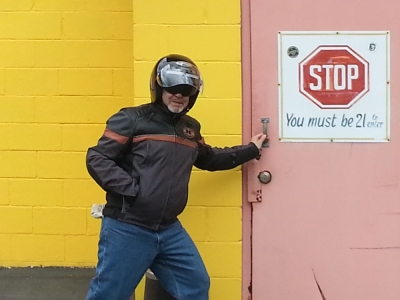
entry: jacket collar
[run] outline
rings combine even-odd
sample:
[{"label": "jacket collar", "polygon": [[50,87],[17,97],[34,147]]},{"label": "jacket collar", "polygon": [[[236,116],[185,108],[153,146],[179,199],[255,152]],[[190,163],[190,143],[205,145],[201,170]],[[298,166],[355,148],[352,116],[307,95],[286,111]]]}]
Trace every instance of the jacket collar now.
[{"label": "jacket collar", "polygon": [[153,110],[154,110],[156,114],[160,115],[163,119],[168,120],[166,121],[178,122],[181,117],[187,113],[187,110],[182,111],[181,113],[172,113],[167,107],[164,103],[157,102],[153,102],[155,103],[152,103]]}]

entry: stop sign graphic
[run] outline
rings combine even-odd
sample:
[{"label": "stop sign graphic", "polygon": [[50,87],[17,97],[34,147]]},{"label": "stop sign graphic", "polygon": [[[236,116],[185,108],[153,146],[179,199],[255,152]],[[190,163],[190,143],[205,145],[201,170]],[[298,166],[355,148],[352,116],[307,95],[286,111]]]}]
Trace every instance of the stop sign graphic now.
[{"label": "stop sign graphic", "polygon": [[369,91],[369,63],[352,49],[348,46],[339,45],[335,46],[319,46],[299,64],[299,87],[300,93],[310,100],[322,109],[328,108],[349,108],[361,98]]}]

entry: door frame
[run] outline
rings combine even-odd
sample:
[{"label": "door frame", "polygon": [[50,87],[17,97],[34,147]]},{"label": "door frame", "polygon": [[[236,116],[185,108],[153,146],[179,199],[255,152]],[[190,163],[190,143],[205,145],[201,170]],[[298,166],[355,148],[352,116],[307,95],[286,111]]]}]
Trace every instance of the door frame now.
[{"label": "door frame", "polygon": [[[252,66],[251,51],[252,53],[251,38],[251,0],[241,0],[241,59],[242,81],[242,139],[244,144],[247,144],[252,135],[252,118],[251,114],[252,106],[252,77],[251,72]],[[248,202],[250,191],[248,177],[252,167],[248,164],[243,165],[242,172],[242,300],[251,300],[251,293],[252,271],[252,203]]]}]

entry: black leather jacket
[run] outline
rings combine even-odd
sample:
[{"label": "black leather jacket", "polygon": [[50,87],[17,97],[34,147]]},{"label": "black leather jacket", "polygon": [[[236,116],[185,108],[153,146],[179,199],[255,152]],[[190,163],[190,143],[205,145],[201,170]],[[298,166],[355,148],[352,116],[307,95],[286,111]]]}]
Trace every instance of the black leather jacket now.
[{"label": "black leather jacket", "polygon": [[205,143],[200,133],[200,124],[194,119],[186,115],[178,115],[170,113],[163,104],[152,103],[136,107],[122,109],[108,120],[105,131],[96,146],[89,148],[87,155],[87,168],[91,176],[106,192],[106,204],[103,214],[123,221],[156,230],[167,226],[174,222],[186,206],[188,195],[188,185],[193,165],[200,169],[212,171],[231,169],[258,156],[260,152],[254,143],[222,149],[211,147]]}]

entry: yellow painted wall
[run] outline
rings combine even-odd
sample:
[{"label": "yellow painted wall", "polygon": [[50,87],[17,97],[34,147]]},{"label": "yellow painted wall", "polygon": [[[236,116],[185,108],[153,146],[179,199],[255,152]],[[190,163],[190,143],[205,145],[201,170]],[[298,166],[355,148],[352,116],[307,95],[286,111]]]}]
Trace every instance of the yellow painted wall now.
[{"label": "yellow painted wall", "polygon": [[[204,91],[190,114],[202,122],[202,132],[208,143],[218,146],[241,144],[240,0],[54,0],[0,0],[0,246],[0,266],[95,266],[100,221],[90,217],[91,204],[104,202],[104,194],[88,176],[85,166],[85,150],[95,143],[102,133],[106,119],[120,108],[149,101],[148,82],[151,68],[160,57],[169,53],[180,53],[188,56],[197,62],[205,80]],[[239,168],[233,171],[211,173],[195,170],[192,175],[189,204],[181,219],[198,246],[212,279],[211,299],[241,299],[241,173]],[[143,287],[143,282],[139,288],[139,300]]]},{"label": "yellow painted wall", "polygon": [[103,192],[90,179],[85,168],[85,150],[96,141],[103,131],[105,119],[116,110],[133,102],[132,1],[68,0],[0,0],[0,210],[0,265],[5,266],[91,266],[95,264],[99,225],[99,221],[90,218],[91,203],[104,201]]}]

